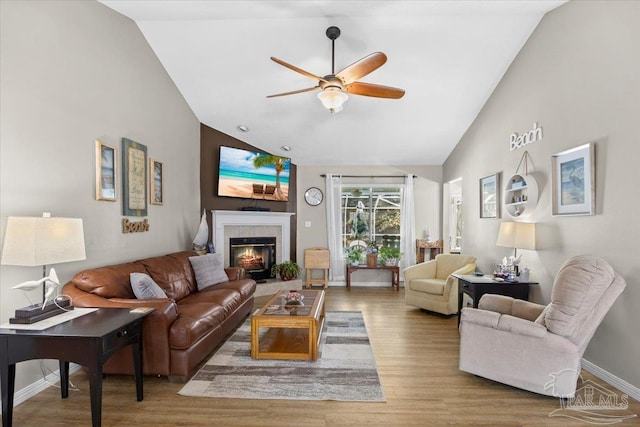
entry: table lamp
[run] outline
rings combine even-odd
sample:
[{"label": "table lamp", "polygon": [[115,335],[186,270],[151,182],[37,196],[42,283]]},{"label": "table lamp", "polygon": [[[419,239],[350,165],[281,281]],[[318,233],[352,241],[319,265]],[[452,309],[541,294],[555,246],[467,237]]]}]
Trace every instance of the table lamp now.
[{"label": "table lamp", "polygon": [[1,261],[1,265],[26,266],[37,266],[42,265],[44,278],[36,282],[42,282],[43,294],[43,304],[35,304],[16,310],[16,318],[9,319],[11,323],[31,323],[51,317],[64,311],[63,306],[69,306],[69,300],[64,304],[46,300],[52,293],[51,285],[47,294],[47,287],[48,281],[57,282],[57,277],[54,270],[46,276],[46,265],[83,260],[86,259],[82,219],[51,217],[46,213],[41,217],[9,217],[7,223]]},{"label": "table lamp", "polygon": [[[536,250],[535,223],[511,222],[501,222],[496,245],[504,247],[514,248],[513,260],[517,263],[517,249]],[[515,267],[517,275],[517,264]]]}]

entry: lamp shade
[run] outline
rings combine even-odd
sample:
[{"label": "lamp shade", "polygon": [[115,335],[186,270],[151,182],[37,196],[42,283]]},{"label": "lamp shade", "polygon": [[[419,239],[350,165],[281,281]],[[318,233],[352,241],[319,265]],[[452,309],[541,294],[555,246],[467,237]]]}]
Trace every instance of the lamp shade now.
[{"label": "lamp shade", "polygon": [[519,249],[536,250],[535,223],[509,222],[501,222],[496,245],[499,246]]},{"label": "lamp shade", "polygon": [[1,260],[1,265],[32,266],[45,265],[82,260],[86,259],[82,219],[76,218],[41,217],[8,217]]},{"label": "lamp shade", "polygon": [[320,100],[324,106],[332,112],[336,112],[341,111],[343,103],[348,100],[348,95],[341,90],[340,88],[336,87],[327,87],[317,95]]}]

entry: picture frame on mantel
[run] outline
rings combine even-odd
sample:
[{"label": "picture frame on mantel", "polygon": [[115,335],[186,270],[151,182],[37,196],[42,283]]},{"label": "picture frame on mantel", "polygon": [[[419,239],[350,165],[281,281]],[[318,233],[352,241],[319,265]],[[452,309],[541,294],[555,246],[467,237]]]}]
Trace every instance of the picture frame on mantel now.
[{"label": "picture frame on mantel", "polygon": [[116,149],[96,139],[96,200],[101,201],[116,201]]},{"label": "picture frame on mantel", "polygon": [[150,183],[150,203],[154,205],[163,205],[164,199],[164,188],[163,184],[164,176],[164,172],[163,163],[153,159],[150,159],[149,166],[150,164],[150,173],[149,177]]},{"label": "picture frame on mantel", "polygon": [[147,195],[146,191],[147,185],[147,147],[141,144],[127,138],[122,138],[123,173],[122,177],[123,185],[123,215],[128,216],[147,216]]},{"label": "picture frame on mantel", "polygon": [[490,175],[480,178],[480,218],[500,218],[500,173],[495,173]]},{"label": "picture frame on mantel", "polygon": [[554,154],[551,159],[552,163],[552,215],[556,216],[571,215],[595,215],[595,148],[593,143],[588,143],[583,145]]}]

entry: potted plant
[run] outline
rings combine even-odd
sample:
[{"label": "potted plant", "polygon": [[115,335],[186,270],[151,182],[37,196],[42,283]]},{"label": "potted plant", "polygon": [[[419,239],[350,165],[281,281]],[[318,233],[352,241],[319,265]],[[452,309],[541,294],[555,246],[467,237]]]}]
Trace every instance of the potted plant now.
[{"label": "potted plant", "polygon": [[282,280],[285,281],[294,279],[298,277],[300,273],[300,268],[296,262],[288,260],[283,262],[280,264],[276,264],[272,266],[271,273],[273,277],[277,274],[279,274]]},{"label": "potted plant", "polygon": [[368,267],[373,267],[377,266],[378,260],[378,248],[377,244],[375,240],[371,240],[367,248],[366,262]]},{"label": "potted plant", "polygon": [[347,249],[347,259],[349,260],[350,264],[354,266],[358,266],[360,263],[364,261],[364,251],[362,247],[357,245]]},{"label": "potted plant", "polygon": [[396,266],[398,263],[402,255],[398,248],[390,247],[382,247],[379,251],[379,256],[381,261],[384,265],[391,266]]}]

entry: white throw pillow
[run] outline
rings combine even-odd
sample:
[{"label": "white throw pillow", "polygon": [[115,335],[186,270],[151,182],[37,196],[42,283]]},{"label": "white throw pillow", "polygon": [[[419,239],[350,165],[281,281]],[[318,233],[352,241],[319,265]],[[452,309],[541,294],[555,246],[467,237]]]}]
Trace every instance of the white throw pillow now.
[{"label": "white throw pillow", "polygon": [[160,286],[147,274],[135,272],[130,274],[130,280],[132,289],[137,299],[144,299],[167,298],[166,294]]},{"label": "white throw pillow", "polygon": [[189,257],[190,262],[194,271],[198,290],[202,290],[206,288],[229,280],[223,266],[222,254],[205,254],[207,255]]}]

